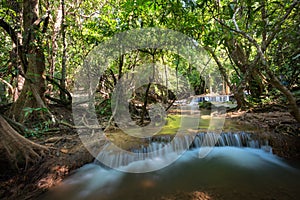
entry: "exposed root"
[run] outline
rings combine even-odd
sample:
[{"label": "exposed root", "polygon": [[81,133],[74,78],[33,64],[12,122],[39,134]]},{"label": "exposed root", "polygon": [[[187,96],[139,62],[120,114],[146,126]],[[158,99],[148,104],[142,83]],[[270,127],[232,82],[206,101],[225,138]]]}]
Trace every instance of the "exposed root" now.
[{"label": "exposed root", "polygon": [[18,170],[20,170],[25,164],[25,171],[32,164],[40,160],[44,155],[45,157],[45,152],[50,151],[47,147],[37,144],[25,138],[15,131],[1,115],[0,117],[0,142],[2,146],[6,151],[8,155],[8,157],[12,165]]}]

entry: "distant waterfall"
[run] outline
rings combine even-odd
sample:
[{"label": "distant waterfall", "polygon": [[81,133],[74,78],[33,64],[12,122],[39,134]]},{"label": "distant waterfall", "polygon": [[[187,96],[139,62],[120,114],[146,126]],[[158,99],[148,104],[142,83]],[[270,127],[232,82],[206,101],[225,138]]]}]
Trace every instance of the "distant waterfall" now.
[{"label": "distant waterfall", "polygon": [[[157,159],[168,158],[168,156],[173,155],[180,154],[176,152],[183,152],[189,149],[195,149],[203,147],[225,146],[242,147],[256,148],[260,148],[268,152],[272,153],[272,149],[269,145],[267,140],[253,139],[251,134],[243,132],[239,133],[232,133],[223,133],[219,134],[213,133],[200,133],[196,135],[185,135],[181,137],[174,137],[169,135],[165,136],[155,136],[148,139],[148,143],[146,143],[137,148],[132,148],[128,151],[115,151],[111,150],[111,144],[104,147],[97,157],[100,160],[105,160],[108,165],[112,167],[116,167],[125,166],[135,161],[150,159]],[[96,163],[98,162],[96,158]]]},{"label": "distant waterfall", "polygon": [[188,102],[191,102],[188,104],[197,104],[197,103],[206,101],[211,102],[226,102],[231,101],[233,100],[233,96],[231,95],[197,95],[199,96],[194,96],[189,98]]}]

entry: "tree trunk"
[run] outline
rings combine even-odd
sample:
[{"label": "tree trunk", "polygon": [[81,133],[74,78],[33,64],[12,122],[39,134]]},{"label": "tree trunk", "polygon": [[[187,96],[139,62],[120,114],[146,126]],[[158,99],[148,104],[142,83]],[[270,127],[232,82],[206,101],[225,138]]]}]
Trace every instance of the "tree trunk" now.
[{"label": "tree trunk", "polygon": [[[24,68],[25,76],[25,80],[24,87],[19,97],[12,107],[10,111],[10,117],[14,118],[16,121],[23,122],[25,119],[25,112],[22,110],[27,107],[32,108],[38,108],[45,107],[44,104],[45,81],[44,77],[45,67],[45,61],[43,49],[41,47],[41,42],[40,38],[42,33],[41,30],[39,33],[39,24],[41,20],[38,20],[39,14],[39,0],[23,0],[23,28],[24,32],[23,37],[23,45],[25,50],[27,63],[28,63]],[[40,117],[36,115],[35,117]]]},{"label": "tree trunk", "polygon": [[53,79],[55,68],[57,60],[57,51],[58,47],[57,40],[58,35],[61,30],[62,26],[62,6],[60,3],[60,7],[57,9],[56,20],[54,26],[54,28],[52,36],[52,48],[51,61],[49,73],[51,79]]},{"label": "tree trunk", "polygon": [[26,78],[23,89],[19,97],[12,107],[10,111],[10,117],[14,118],[17,122],[23,122],[25,119],[25,112],[22,110],[27,107],[32,108],[41,108],[45,107],[44,103],[45,81],[43,76],[45,68],[44,55],[41,49],[32,49],[28,57],[28,68],[26,74]]},{"label": "tree trunk", "polygon": [[264,86],[263,81],[256,70],[252,68],[249,59],[249,57],[246,52],[246,50],[244,50],[236,39],[226,40],[225,44],[229,53],[229,55],[234,64],[235,64],[243,75],[246,80],[246,83],[248,83],[251,94],[251,96],[257,99],[259,99],[262,94],[265,90]]},{"label": "tree trunk", "polygon": [[60,90],[60,98],[62,101],[66,101],[66,95],[64,92],[65,89],[66,91],[66,58],[67,54],[66,43],[65,23],[65,7],[64,0],[61,0],[62,16],[61,24],[62,38],[63,49],[62,56],[62,62],[61,79],[61,88],[62,86],[63,90]]},{"label": "tree trunk", "polygon": [[243,87],[239,87],[235,89],[233,93],[234,97],[237,102],[237,108],[243,110],[247,108],[248,106],[249,108],[249,104],[245,99],[243,91]]},{"label": "tree trunk", "polygon": [[300,123],[300,110],[297,104],[296,98],[293,95],[289,89],[282,84],[281,83],[277,77],[268,69],[266,69],[267,73],[270,78],[269,82],[283,94],[286,96],[289,105],[289,109],[291,114],[296,120],[296,121]]},{"label": "tree trunk", "polygon": [[119,59],[118,72],[118,80],[120,80],[122,78],[123,72],[122,73],[124,62],[124,55],[121,55]]},{"label": "tree trunk", "polygon": [[[204,47],[213,57],[223,78],[223,79],[226,83],[230,89],[233,93],[234,97],[237,102],[237,106],[239,109],[243,109],[247,107],[248,106],[248,102],[245,100],[243,92],[243,87],[235,87],[230,83],[229,78],[226,72],[226,70],[219,59],[214,52],[210,47]],[[244,84],[242,83],[241,83],[242,85]]]},{"label": "tree trunk", "polygon": [[24,166],[26,170],[28,166],[33,163],[38,161],[44,154],[44,153],[49,150],[45,147],[41,145],[35,143],[23,137],[11,127],[5,119],[0,115],[0,143],[2,148],[4,148],[7,154],[7,157],[12,165],[12,167],[19,170],[19,169]]},{"label": "tree trunk", "polygon": [[268,82],[270,83],[276,88],[284,95],[285,95],[289,104],[290,112],[292,116],[296,119],[296,121],[300,123],[300,110],[298,106],[295,98],[289,89],[282,84],[271,69],[268,61],[264,54],[264,52],[269,42],[271,42],[279,31],[282,24],[292,11],[299,3],[299,2],[295,0],[278,23],[275,25],[274,30],[270,36],[269,36],[268,40],[261,45],[259,45],[257,41],[245,32],[240,30],[236,22],[234,17],[233,16],[233,21],[235,25],[236,29],[236,31],[240,34],[251,43],[254,45],[257,50],[258,55],[261,61],[262,67],[263,70],[267,73],[268,77]]},{"label": "tree trunk", "polygon": [[144,119],[146,115],[147,111],[148,98],[148,94],[151,86],[151,81],[150,81],[147,86],[145,93],[144,102],[142,109],[142,114],[140,122],[142,126],[144,123]]}]

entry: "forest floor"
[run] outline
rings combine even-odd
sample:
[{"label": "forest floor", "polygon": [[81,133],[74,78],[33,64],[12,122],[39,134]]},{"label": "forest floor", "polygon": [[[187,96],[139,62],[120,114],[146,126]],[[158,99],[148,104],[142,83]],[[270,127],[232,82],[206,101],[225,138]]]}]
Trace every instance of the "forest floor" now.
[{"label": "forest floor", "polygon": [[[67,127],[61,127],[61,131],[54,133],[43,134],[40,138],[29,138],[37,143],[47,146],[50,150],[49,154],[36,164],[32,166],[27,170],[19,173],[14,173],[8,170],[3,170],[0,174],[0,199],[12,199],[16,200],[21,199],[39,199],[39,196],[54,186],[58,184],[74,170],[87,163],[93,162],[93,158],[83,145],[75,130]],[[272,148],[274,153],[290,162],[300,162],[300,124],[295,121],[286,110],[280,108],[275,106],[266,107],[245,111],[226,112],[226,118],[238,124],[255,126],[260,131],[259,134],[268,139]],[[163,197],[160,199],[169,200],[180,199],[184,200],[193,198],[194,199],[219,199],[217,198],[211,198],[205,193],[197,191],[191,193],[179,192],[172,195]],[[69,110],[62,108],[58,108],[54,110],[55,115],[72,124],[72,116]],[[4,169],[1,165],[1,169]]]}]

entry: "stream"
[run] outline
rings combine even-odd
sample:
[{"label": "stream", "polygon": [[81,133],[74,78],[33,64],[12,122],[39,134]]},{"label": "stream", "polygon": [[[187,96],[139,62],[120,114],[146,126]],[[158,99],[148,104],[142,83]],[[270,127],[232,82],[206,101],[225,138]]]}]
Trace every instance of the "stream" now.
[{"label": "stream", "polygon": [[[190,149],[179,155],[174,151],[174,147],[167,148],[163,154],[155,154],[142,160],[131,160],[128,162],[124,162],[124,158],[119,155],[115,155],[115,163],[123,163],[121,164],[116,164],[115,169],[111,169],[102,165],[97,162],[85,165],[76,171],[59,185],[45,194],[42,199],[87,200],[137,200],[141,199],[145,200],[160,199],[165,196],[171,195],[179,191],[187,192],[198,191],[205,192],[213,199],[226,199],[230,200],[247,199],[299,199],[300,195],[300,172],[299,167],[290,165],[284,160],[272,154],[271,148],[265,140],[263,142],[251,139],[248,134],[223,134],[215,147],[210,149],[209,153],[204,157],[199,156],[200,152],[210,147],[200,142],[203,135],[199,134],[191,145]],[[170,159],[177,160],[169,165],[158,170],[146,173],[127,173],[129,172],[162,164]],[[168,147],[167,143],[163,145],[159,145],[154,141],[148,148],[143,147],[140,151],[146,152],[161,148]],[[113,155],[109,155],[110,158],[114,160]]]}]

